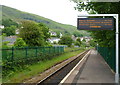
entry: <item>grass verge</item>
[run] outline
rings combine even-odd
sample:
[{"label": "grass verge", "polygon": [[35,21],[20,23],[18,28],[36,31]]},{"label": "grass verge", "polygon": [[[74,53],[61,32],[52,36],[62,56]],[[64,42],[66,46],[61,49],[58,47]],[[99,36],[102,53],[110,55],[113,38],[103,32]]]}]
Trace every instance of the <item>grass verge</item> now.
[{"label": "grass verge", "polygon": [[[23,81],[28,79],[34,76],[36,76],[42,72],[43,72],[47,69],[60,62],[74,56],[84,51],[84,49],[79,50],[77,51],[64,53],[58,56],[53,58],[54,59],[42,61],[32,65],[28,65],[26,69],[20,70],[18,72],[14,72],[13,75],[13,76],[8,77],[4,79],[3,80],[3,84],[4,82],[7,83],[19,83],[23,82]],[[67,50],[68,52],[68,47]]]}]

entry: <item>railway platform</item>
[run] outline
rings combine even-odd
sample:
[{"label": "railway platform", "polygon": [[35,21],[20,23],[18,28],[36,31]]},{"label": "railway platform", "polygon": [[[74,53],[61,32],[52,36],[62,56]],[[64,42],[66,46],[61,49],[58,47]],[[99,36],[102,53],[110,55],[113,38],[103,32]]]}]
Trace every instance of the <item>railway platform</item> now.
[{"label": "railway platform", "polygon": [[115,83],[115,74],[106,63],[105,61],[99,53],[97,53],[97,51],[93,49],[94,50],[92,50],[87,54],[84,57],[70,72],[66,75],[60,83],[60,84],[64,84],[63,85],[67,83],[71,84],[70,83],[77,85],[83,85],[81,84],[85,85],[83,84],[87,85],[85,84],[89,85],[88,84],[94,85],[92,84],[95,83],[99,85],[114,85]]}]

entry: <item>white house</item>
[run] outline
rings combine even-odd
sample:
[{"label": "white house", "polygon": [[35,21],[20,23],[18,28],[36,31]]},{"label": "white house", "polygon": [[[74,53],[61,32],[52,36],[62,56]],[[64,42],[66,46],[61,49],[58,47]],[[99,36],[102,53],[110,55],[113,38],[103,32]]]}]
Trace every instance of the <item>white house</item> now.
[{"label": "white house", "polygon": [[93,38],[89,37],[85,36],[86,37],[80,37],[81,41],[84,39],[87,41],[85,42],[88,42]]},{"label": "white house", "polygon": [[19,29],[17,29],[16,32],[16,34],[19,34]]},{"label": "white house", "polygon": [[4,26],[2,25],[0,25],[0,29],[4,29]]},{"label": "white house", "polygon": [[80,40],[83,41],[84,37],[80,37]]},{"label": "white house", "polygon": [[51,36],[57,36],[57,33],[55,32],[49,31]]},{"label": "white house", "polygon": [[72,38],[72,40],[76,41],[77,37],[76,38],[73,34],[71,38]]},{"label": "white house", "polygon": [[57,37],[53,38],[49,38],[48,40],[50,43],[54,43],[54,42],[58,43],[60,40],[60,38],[55,38]]},{"label": "white house", "polygon": [[60,32],[60,38],[63,36],[62,32],[61,34]]}]

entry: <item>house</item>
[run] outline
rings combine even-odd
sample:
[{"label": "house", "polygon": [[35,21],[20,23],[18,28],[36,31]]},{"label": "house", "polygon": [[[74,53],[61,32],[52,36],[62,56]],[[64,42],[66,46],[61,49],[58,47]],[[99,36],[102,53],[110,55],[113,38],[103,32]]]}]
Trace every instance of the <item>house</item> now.
[{"label": "house", "polygon": [[19,34],[19,29],[17,29],[16,32],[16,34]]},{"label": "house", "polygon": [[49,31],[51,36],[57,36],[57,33],[55,32]]},{"label": "house", "polygon": [[76,38],[73,34],[71,38],[72,38],[72,40],[76,41],[77,37]]},{"label": "house", "polygon": [[84,38],[82,37],[80,37],[81,42]]},{"label": "house", "polygon": [[56,38],[50,38],[47,40],[51,43],[55,43],[53,42],[58,43],[60,40],[60,38],[54,37]]},{"label": "house", "polygon": [[88,42],[93,38],[85,36],[84,39],[85,37],[86,42]]},{"label": "house", "polygon": [[63,36],[62,32],[61,34],[60,32],[60,38]]},{"label": "house", "polygon": [[0,25],[0,29],[4,29],[5,27],[2,25]]},{"label": "house", "polygon": [[80,38],[82,42],[84,38],[86,42],[88,42],[93,38],[86,36],[82,37],[80,37]]}]

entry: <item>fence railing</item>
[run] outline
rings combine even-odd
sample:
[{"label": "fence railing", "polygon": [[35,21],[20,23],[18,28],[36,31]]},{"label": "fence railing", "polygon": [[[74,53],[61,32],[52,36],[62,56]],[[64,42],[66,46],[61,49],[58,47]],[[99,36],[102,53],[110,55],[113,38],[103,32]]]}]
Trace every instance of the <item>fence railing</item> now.
[{"label": "fence railing", "polygon": [[11,62],[11,63],[16,62],[20,61],[19,62],[24,60],[25,62],[26,60],[28,64],[28,60],[40,60],[49,59],[56,55],[64,52],[64,47],[27,47],[21,48],[11,47],[13,48],[3,49],[2,50],[2,61],[3,63],[7,63]]},{"label": "fence railing", "polygon": [[96,47],[96,48],[100,54],[111,68],[112,69],[115,71],[116,63],[115,65],[116,60],[114,59],[116,59],[115,54],[115,48],[107,47]]}]

